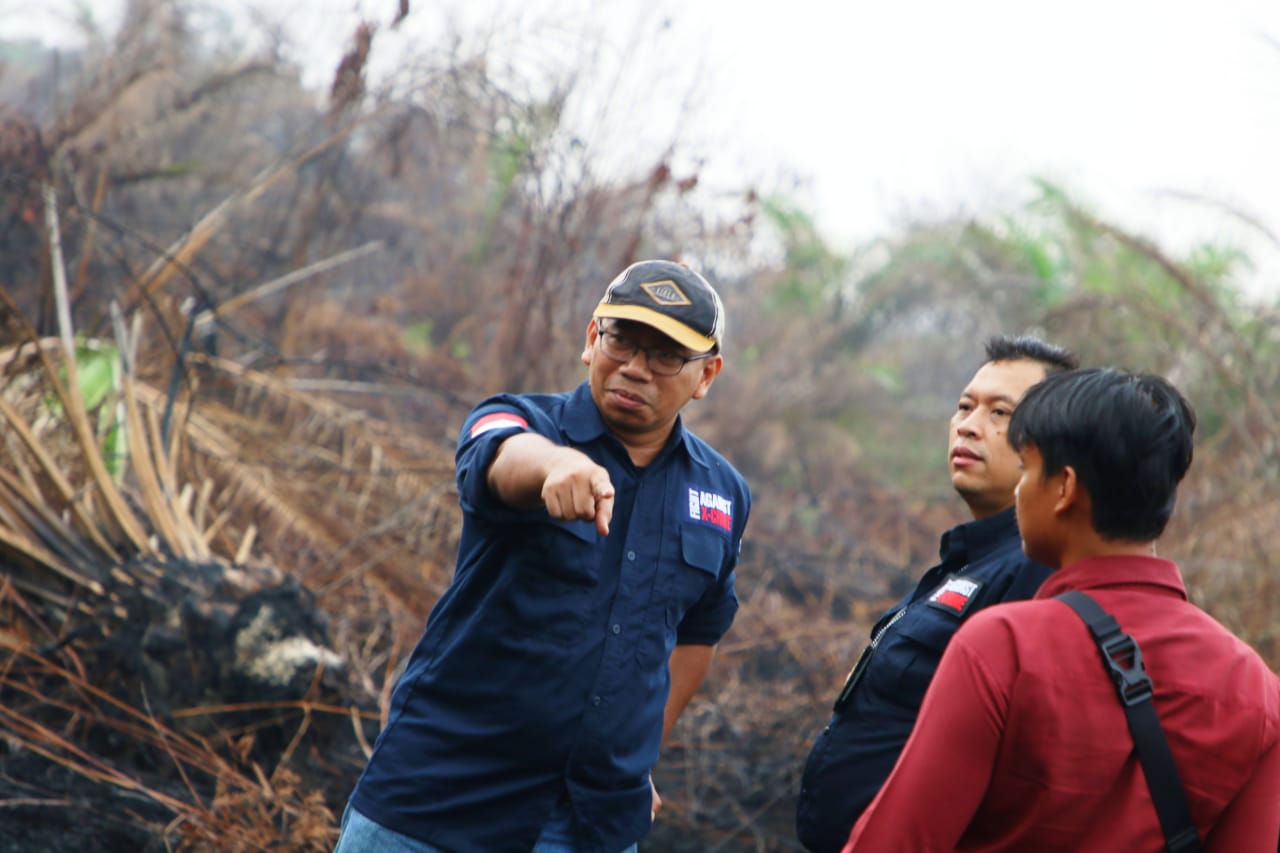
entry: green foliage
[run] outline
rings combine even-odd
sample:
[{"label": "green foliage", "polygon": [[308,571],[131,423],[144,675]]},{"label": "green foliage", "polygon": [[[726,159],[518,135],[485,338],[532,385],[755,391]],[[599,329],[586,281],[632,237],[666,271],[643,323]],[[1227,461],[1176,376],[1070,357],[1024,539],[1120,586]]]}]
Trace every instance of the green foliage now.
[{"label": "green foliage", "polygon": [[1044,233],[1024,216],[1009,215],[1002,217],[1000,224],[1013,251],[1020,255],[1031,275],[1030,295],[1032,300],[1039,309],[1048,310],[1058,306],[1065,300],[1070,290],[1070,271],[1068,257],[1060,240],[1054,235]]},{"label": "green foliage", "polygon": [[77,344],[76,357],[77,371],[81,392],[86,408],[92,410],[104,402],[108,395],[119,390],[120,378],[120,353],[114,345],[103,342],[84,343]]},{"label": "green foliage", "polygon": [[433,339],[434,321],[430,318],[406,326],[403,331],[403,335],[406,346],[412,351],[418,353],[424,353],[429,352],[433,345]]},{"label": "green foliage", "polygon": [[[1038,194],[1029,204],[982,221],[947,221],[919,225],[844,257],[822,242],[805,211],[774,198],[764,208],[782,243],[783,261],[765,301],[775,327],[809,322],[815,351],[806,358],[830,366],[837,382],[858,389],[844,397],[833,390],[830,377],[814,383],[817,396],[807,408],[855,438],[862,452],[858,462],[884,482],[923,488],[938,481],[939,430],[960,387],[980,359],[982,341],[991,334],[1032,332],[1077,350],[1084,364],[1112,364],[1171,375],[1198,408],[1201,441],[1243,430],[1250,401],[1278,397],[1280,341],[1275,322],[1242,303],[1237,281],[1251,260],[1236,247],[1206,243],[1178,256],[1104,221],[1059,186],[1037,180]],[[827,341],[819,333],[833,326],[837,333]]]},{"label": "green foliage", "polygon": [[891,392],[900,392],[904,390],[904,386],[898,366],[891,363],[871,363],[861,365],[864,374],[873,380],[882,388]]},{"label": "green foliage", "polygon": [[489,158],[493,192],[494,206],[499,206],[525,164],[532,149],[532,135],[530,126],[513,126],[509,132],[499,137],[492,147]]},{"label": "green foliage", "polygon": [[1239,248],[1205,243],[1192,248],[1184,262],[1187,270],[1192,276],[1213,286],[1221,298],[1233,300],[1238,295],[1231,283],[1238,272],[1251,270],[1253,265],[1248,255]]},{"label": "green foliage", "polygon": [[818,232],[810,215],[796,205],[775,196],[763,200],[762,207],[766,218],[773,226],[782,245],[784,256],[782,276],[770,293],[769,306],[771,310],[785,312],[800,312],[817,317],[827,312],[839,312],[842,306],[841,291],[849,266],[849,260],[832,249]]},{"label": "green foliage", "polygon": [[488,152],[488,168],[489,184],[485,219],[491,229],[505,206],[520,173],[526,167],[534,145],[534,130],[531,124],[511,122],[507,123],[507,130],[496,137]]},{"label": "green foliage", "polygon": [[471,263],[481,264],[492,254],[492,239],[497,235],[500,217],[517,195],[521,175],[536,174],[539,170],[537,155],[558,130],[564,106],[564,93],[555,94],[522,110],[498,119],[487,152],[486,168],[487,178],[482,228],[470,254]]},{"label": "green foliage", "polygon": [[22,40],[0,40],[0,66],[10,66],[20,69],[37,67],[45,57],[46,53],[41,43],[35,40],[26,39]]},{"label": "green foliage", "polygon": [[[113,344],[95,339],[78,341],[76,348],[76,372],[79,384],[78,389],[70,389],[72,393],[79,393],[86,411],[98,410],[97,431],[106,467],[116,481],[121,477],[126,450],[126,438],[117,407],[122,378],[121,360],[119,351]],[[63,411],[60,400],[51,396],[45,400],[49,409],[55,416],[62,417]],[[67,380],[66,370],[59,370],[60,377],[64,384]]]}]

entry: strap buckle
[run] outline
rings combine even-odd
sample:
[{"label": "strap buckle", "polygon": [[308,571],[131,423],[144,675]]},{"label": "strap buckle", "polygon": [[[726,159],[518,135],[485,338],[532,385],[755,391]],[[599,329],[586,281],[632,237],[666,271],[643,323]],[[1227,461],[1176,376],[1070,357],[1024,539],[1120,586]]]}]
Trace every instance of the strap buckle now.
[{"label": "strap buckle", "polygon": [[1133,706],[1150,699],[1153,694],[1153,684],[1145,670],[1141,650],[1131,636],[1125,633],[1120,634],[1101,642],[1106,664],[1121,701],[1127,706]]}]

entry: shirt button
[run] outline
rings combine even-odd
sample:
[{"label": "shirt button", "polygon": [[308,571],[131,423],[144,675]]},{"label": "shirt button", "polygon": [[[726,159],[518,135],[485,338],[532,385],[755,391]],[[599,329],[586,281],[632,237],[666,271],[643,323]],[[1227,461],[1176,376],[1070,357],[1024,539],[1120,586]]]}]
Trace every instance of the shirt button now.
[{"label": "shirt button", "polygon": [[598,707],[601,702],[601,697],[597,695],[592,697],[591,702],[592,705]]},{"label": "shirt button", "polygon": [[616,635],[620,633],[621,629],[620,624],[614,624],[611,629],[612,633]]},{"label": "shirt button", "polygon": [[627,558],[629,561],[633,561],[636,559],[636,555],[634,551],[627,551]]}]

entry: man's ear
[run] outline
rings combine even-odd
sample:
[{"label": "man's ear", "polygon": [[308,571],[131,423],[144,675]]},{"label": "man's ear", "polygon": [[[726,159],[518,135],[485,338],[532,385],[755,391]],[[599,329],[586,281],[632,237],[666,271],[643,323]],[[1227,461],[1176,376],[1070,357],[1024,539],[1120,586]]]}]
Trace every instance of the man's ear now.
[{"label": "man's ear", "polygon": [[586,329],[585,344],[581,358],[584,365],[590,365],[595,348],[595,344],[598,332],[596,319],[592,318]]},{"label": "man's ear", "polygon": [[1063,514],[1088,502],[1087,493],[1080,484],[1077,474],[1072,466],[1068,465],[1052,477],[1056,482],[1058,492],[1054,507],[1055,514]]},{"label": "man's ear", "polygon": [[710,359],[704,359],[701,363],[701,373],[698,385],[692,395],[692,399],[701,399],[706,396],[713,382],[720,372],[723,365],[723,356],[718,353]]}]

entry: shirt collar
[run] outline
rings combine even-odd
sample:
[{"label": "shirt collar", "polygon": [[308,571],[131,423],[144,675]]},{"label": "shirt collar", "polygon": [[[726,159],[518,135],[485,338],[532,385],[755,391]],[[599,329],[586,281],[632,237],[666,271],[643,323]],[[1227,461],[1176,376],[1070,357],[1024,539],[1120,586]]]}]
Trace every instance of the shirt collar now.
[{"label": "shirt collar", "polygon": [[575,443],[582,444],[593,441],[606,434],[607,430],[591,395],[589,384],[584,381],[571,393],[564,409],[563,424],[564,434]]},{"label": "shirt collar", "polygon": [[1036,592],[1035,598],[1051,598],[1069,590],[1086,590],[1110,587],[1142,585],[1156,587],[1186,600],[1187,596],[1185,584],[1175,563],[1161,558],[1144,556],[1117,555],[1092,557],[1081,560],[1052,573]]},{"label": "shirt collar", "polygon": [[958,525],[942,535],[940,555],[944,564],[956,560],[963,562],[973,562],[1004,545],[1012,538],[1017,540],[1018,534],[1014,507],[1011,507],[992,516]]},{"label": "shirt collar", "polygon": [[[603,421],[592,397],[589,382],[584,381],[571,393],[565,406],[563,423],[564,435],[576,444],[586,444],[610,433]],[[682,416],[678,416],[661,455],[670,452],[674,446],[681,447],[691,460],[703,467],[710,468],[713,464],[702,447],[690,439],[692,435],[683,428]]]}]

